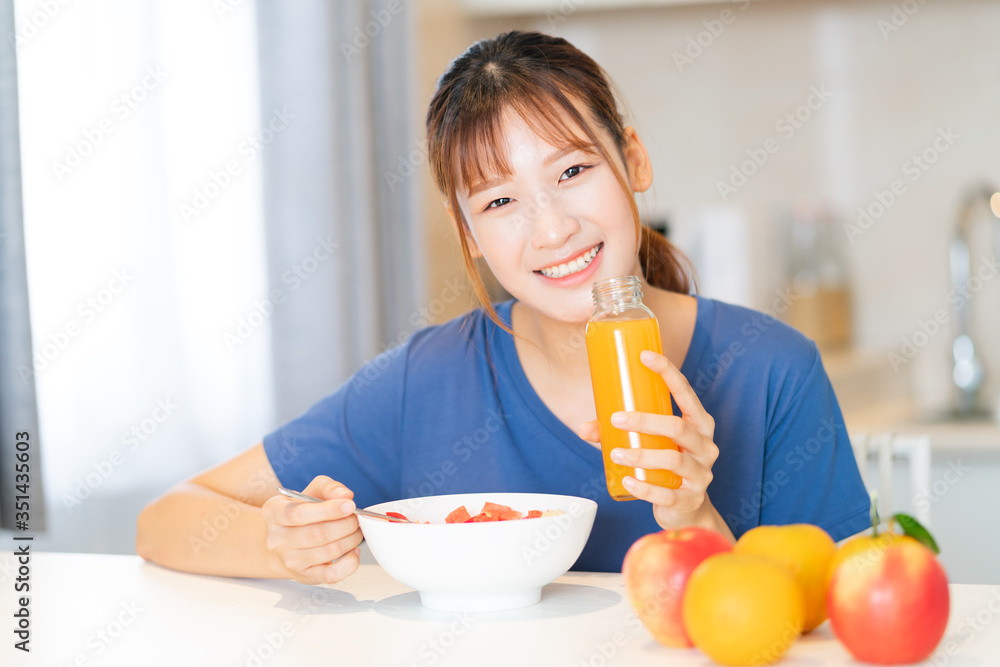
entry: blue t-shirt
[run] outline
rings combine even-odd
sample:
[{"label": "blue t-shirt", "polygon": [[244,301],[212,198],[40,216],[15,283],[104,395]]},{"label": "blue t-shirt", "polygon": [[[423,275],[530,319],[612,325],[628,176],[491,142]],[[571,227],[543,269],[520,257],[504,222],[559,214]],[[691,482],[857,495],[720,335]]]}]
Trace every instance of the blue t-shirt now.
[{"label": "blue t-shirt", "polygon": [[[520,363],[513,338],[478,310],[444,324],[417,331],[407,342],[376,357],[337,390],[302,415],[264,438],[264,447],[277,476],[286,488],[304,489],[316,475],[326,474],[353,489],[358,507],[401,498],[471,492],[536,492],[582,496],[599,502],[591,537],[573,569],[589,571],[620,571],[625,552],[638,537],[660,530],[647,501],[614,502],[607,493],[600,450],[581,439],[549,410],[531,386]],[[707,495],[736,536],[759,524],[814,523],[839,540],[869,526],[869,497],[863,486],[836,399],[814,344],[793,329],[761,313],[698,296],[695,331],[681,370],[716,423],[714,439],[720,450]],[[509,326],[512,301],[498,304],[497,313]]]}]

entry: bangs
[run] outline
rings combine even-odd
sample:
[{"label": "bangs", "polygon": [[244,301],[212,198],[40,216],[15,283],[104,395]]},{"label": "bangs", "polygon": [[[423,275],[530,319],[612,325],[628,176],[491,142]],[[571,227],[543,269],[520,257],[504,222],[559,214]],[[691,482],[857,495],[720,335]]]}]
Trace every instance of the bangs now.
[{"label": "bangs", "polygon": [[573,148],[592,156],[607,157],[598,137],[573,101],[559,89],[547,90],[540,96],[538,89],[530,91],[515,91],[500,102],[500,96],[490,96],[498,103],[480,106],[476,113],[457,119],[456,132],[452,135],[453,141],[444,146],[443,163],[455,165],[457,170],[447,170],[458,175],[460,183],[448,184],[456,189],[462,186],[467,192],[479,185],[495,179],[509,179],[514,175],[509,163],[508,146],[504,131],[504,124],[514,112],[543,140],[559,149]]}]

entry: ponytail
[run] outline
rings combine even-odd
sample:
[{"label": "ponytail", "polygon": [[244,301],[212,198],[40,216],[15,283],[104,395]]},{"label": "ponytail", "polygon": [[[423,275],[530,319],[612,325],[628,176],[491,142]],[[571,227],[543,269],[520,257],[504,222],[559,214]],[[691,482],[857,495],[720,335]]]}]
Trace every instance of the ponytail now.
[{"label": "ponytail", "polygon": [[639,252],[639,258],[644,277],[649,285],[670,291],[686,294],[692,293],[697,287],[693,278],[693,271],[689,261],[674,245],[658,232],[645,225],[641,225],[641,234]]}]

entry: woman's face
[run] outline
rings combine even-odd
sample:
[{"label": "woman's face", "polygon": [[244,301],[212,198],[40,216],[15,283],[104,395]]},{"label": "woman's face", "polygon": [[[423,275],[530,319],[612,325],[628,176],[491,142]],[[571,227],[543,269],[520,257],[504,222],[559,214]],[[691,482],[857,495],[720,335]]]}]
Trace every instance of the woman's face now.
[{"label": "woman's face", "polygon": [[[609,163],[596,155],[547,143],[517,113],[509,113],[503,123],[511,174],[458,193],[458,201],[471,230],[470,247],[482,255],[501,284],[520,302],[555,320],[570,322],[587,322],[593,310],[591,286],[601,279],[639,273],[636,230],[629,203],[630,193],[623,192]],[[601,127],[597,133],[606,151],[626,175],[634,191],[646,190],[652,180],[647,155],[633,128],[628,127],[624,166],[609,133]]]}]

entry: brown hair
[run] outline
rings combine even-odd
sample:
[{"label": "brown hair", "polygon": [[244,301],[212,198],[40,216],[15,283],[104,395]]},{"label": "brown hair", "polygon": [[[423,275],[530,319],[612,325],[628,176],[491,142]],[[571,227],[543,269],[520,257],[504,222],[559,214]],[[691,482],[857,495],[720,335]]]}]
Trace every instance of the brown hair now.
[{"label": "brown hair", "polygon": [[[468,224],[460,210],[456,194],[459,184],[471,187],[498,175],[509,177],[512,173],[502,149],[504,112],[515,110],[554,146],[568,145],[588,153],[597,153],[609,162],[622,189],[632,195],[627,180],[609,157],[596,134],[573,100],[581,101],[591,116],[609,132],[624,161],[626,141],[623,120],[607,75],[597,63],[566,40],[536,32],[513,31],[474,43],[466,52],[454,60],[438,82],[427,112],[426,123],[429,160],[437,186],[446,197],[457,224],[465,266],[479,301],[493,320],[501,325],[490,301],[467,243]],[[691,292],[689,261],[666,238],[642,224],[634,196],[628,196],[639,242],[639,258],[646,281],[653,286],[680,293]],[[565,121],[560,111],[584,132],[590,143],[583,141]]]}]

